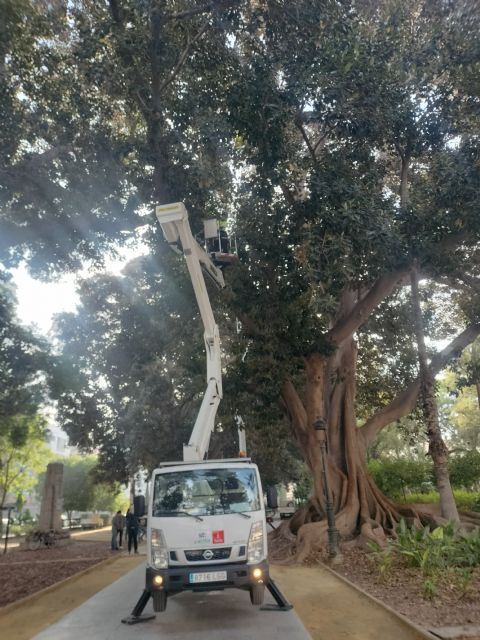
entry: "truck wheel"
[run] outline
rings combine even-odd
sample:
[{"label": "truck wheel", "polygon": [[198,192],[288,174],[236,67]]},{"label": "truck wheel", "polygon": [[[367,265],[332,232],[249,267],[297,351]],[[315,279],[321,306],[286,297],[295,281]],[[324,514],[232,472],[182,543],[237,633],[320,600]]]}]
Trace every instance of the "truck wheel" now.
[{"label": "truck wheel", "polygon": [[154,612],[163,612],[166,610],[167,602],[167,593],[164,591],[158,591],[156,590],[152,592],[153,606]]},{"label": "truck wheel", "polygon": [[256,584],[250,587],[250,598],[252,605],[262,605],[264,601],[265,587],[263,584]]}]

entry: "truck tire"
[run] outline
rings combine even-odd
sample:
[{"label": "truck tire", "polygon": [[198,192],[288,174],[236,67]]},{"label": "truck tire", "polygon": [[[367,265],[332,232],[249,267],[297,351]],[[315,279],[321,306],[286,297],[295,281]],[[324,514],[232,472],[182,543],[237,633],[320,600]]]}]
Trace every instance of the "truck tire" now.
[{"label": "truck tire", "polygon": [[262,584],[255,584],[250,587],[250,598],[252,605],[258,606],[263,604],[264,600],[265,590],[265,586]]},{"label": "truck tire", "polygon": [[167,602],[167,593],[164,591],[160,591],[156,590],[152,592],[153,606],[153,610],[156,612],[163,612],[166,610]]}]

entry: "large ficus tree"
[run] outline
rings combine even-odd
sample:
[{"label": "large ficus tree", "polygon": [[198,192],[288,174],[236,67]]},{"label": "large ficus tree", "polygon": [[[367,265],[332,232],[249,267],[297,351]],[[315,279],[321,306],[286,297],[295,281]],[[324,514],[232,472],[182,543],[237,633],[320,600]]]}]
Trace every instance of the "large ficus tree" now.
[{"label": "large ficus tree", "polygon": [[[402,515],[417,523],[426,523],[430,517],[414,509],[399,507],[383,496],[366,471],[365,450],[385,426],[414,411],[422,387],[412,352],[415,342],[413,311],[410,307],[411,270],[435,293],[447,284],[451,307],[457,304],[455,320],[446,331],[453,339],[443,351],[430,354],[429,373],[435,375],[479,334],[479,223],[477,191],[480,183],[478,147],[478,115],[472,107],[479,99],[465,80],[479,64],[478,53],[466,52],[480,16],[470,5],[411,1],[404,3],[301,3],[269,2],[261,5],[238,44],[245,65],[230,98],[230,115],[238,132],[243,182],[237,224],[246,249],[233,286],[249,344],[243,380],[248,380],[248,357],[258,366],[258,356],[275,377],[293,434],[314,477],[314,492],[308,504],[275,534],[273,548],[285,555],[285,537],[298,560],[324,543],[326,528],[320,449],[313,423],[320,418],[328,425],[328,472],[339,532],[346,538],[358,533],[375,540],[394,532]],[[367,369],[382,391],[374,414],[357,413],[357,379]],[[382,382],[382,374],[399,358],[407,364],[398,371],[394,387]]]},{"label": "large ficus tree", "polygon": [[132,261],[120,276],[100,275],[84,281],[80,288],[80,307],[76,314],[64,314],[57,318],[57,332],[63,345],[63,375],[58,375],[55,393],[59,400],[60,419],[71,439],[83,449],[99,453],[99,478],[126,482],[141,467],[151,471],[161,460],[180,459],[183,442],[188,441],[188,427],[194,419],[195,402],[204,385],[202,342],[199,323],[192,312],[188,283],[159,274],[159,265],[146,256]]},{"label": "large ficus tree", "polygon": [[31,269],[48,276],[58,270],[77,269],[86,261],[99,264],[114,245],[133,237],[138,226],[153,222],[152,208],[155,203],[183,198],[197,217],[212,209],[228,210],[230,178],[228,159],[231,137],[222,111],[235,57],[227,39],[238,21],[241,1],[217,2],[191,8],[186,3],[161,0],[110,0],[102,3],[86,0],[50,3],[5,0],[5,20],[0,32],[0,66],[2,77],[0,108],[3,123],[0,153],[0,196],[2,232],[0,240],[0,259],[9,265],[27,257]]},{"label": "large ficus tree", "polygon": [[[399,2],[284,0],[201,3],[117,0],[101,3],[79,0],[55,16],[64,29],[44,35],[49,26],[35,13],[31,29],[8,41],[15,55],[7,54],[4,112],[19,123],[2,166],[10,182],[2,193],[5,229],[11,234],[6,257],[15,259],[27,245],[32,259],[44,256],[49,269],[67,267],[83,257],[98,259],[110,242],[126,236],[141,223],[154,230],[153,203],[186,200],[195,232],[204,213],[235,214],[241,261],[230,273],[225,303],[243,325],[228,365],[236,395],[228,403],[246,417],[263,415],[256,438],[268,437],[278,422],[278,397],[314,479],[314,492],[307,506],[275,535],[280,547],[301,559],[325,541],[325,505],[319,448],[313,424],[319,417],[328,424],[328,471],[340,533],[347,537],[359,533],[377,539],[393,530],[402,515],[425,523],[425,514],[399,508],[383,496],[366,472],[365,450],[384,426],[415,410],[420,391],[409,287],[413,268],[430,300],[450,296],[455,312],[443,323],[451,345],[429,358],[429,372],[434,375],[479,334],[478,185],[478,9],[473,3],[411,0]],[[113,412],[135,390],[103,357],[103,371],[113,375],[115,395],[107,394]],[[103,325],[92,333],[102,354],[109,334]],[[432,337],[436,318],[428,312],[422,322]],[[173,276],[176,269],[158,249],[152,250]],[[103,430],[104,441],[115,441],[115,422]],[[144,234],[153,247],[161,246],[158,232]],[[42,167],[41,190],[30,178]],[[19,135],[27,129],[29,144]]]},{"label": "large ficus tree", "polygon": [[[143,227],[145,242],[153,244],[157,272],[173,279],[176,265],[169,269],[170,256],[162,255],[159,230],[153,219],[153,204],[176,199],[186,200],[196,221],[213,210],[229,213],[231,128],[223,113],[230,75],[237,62],[228,38],[239,21],[241,2],[218,2],[190,7],[185,2],[112,0],[100,3],[87,0],[50,3],[5,1],[5,19],[0,32],[0,62],[3,82],[0,92],[0,111],[4,124],[0,154],[0,261],[9,266],[25,259],[32,271],[47,277],[88,264],[98,265],[119,243],[133,239],[139,227]],[[138,463],[151,467],[183,440],[173,415],[184,401],[182,393],[164,373],[178,366],[175,351],[165,343],[161,321],[155,327],[158,339],[148,341],[145,314],[166,313],[162,301],[146,305],[132,287],[145,291],[139,277],[113,283],[99,278],[82,288],[84,307],[75,322],[60,321],[61,335],[66,345],[66,367],[58,367],[52,394],[59,399],[61,415],[73,441],[82,447],[101,450],[104,473],[122,480]],[[178,395],[169,416],[159,407],[169,394]],[[150,298],[162,281],[151,276]],[[170,316],[169,328],[178,327],[178,310]],[[148,358],[142,350],[138,330],[149,353]],[[117,342],[116,325],[123,332]],[[158,444],[153,449],[148,443],[153,438]],[[190,298],[187,314],[195,305]],[[166,334],[170,345],[175,337]]]}]

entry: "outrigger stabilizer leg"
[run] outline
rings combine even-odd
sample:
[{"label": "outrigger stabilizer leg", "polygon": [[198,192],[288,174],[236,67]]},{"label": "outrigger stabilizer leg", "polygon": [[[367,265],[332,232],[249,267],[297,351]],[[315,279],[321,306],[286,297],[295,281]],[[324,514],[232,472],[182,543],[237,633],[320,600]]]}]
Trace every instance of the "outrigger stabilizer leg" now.
[{"label": "outrigger stabilizer leg", "polygon": [[276,604],[266,604],[260,607],[261,610],[278,611],[288,611],[292,609],[293,605],[287,600],[285,596],[280,590],[271,577],[270,578],[266,585],[267,589],[271,594],[276,602]]},{"label": "outrigger stabilizer leg", "polygon": [[122,619],[121,622],[125,624],[131,625],[151,620],[157,617],[153,614],[142,615],[142,613],[151,596],[151,592],[146,590],[145,589],[136,604],[130,615]]}]

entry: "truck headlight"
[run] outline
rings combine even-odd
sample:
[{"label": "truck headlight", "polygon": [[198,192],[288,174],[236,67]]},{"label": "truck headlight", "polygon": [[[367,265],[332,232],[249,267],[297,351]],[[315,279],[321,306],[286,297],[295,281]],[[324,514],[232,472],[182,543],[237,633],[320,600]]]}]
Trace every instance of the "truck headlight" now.
[{"label": "truck headlight", "polygon": [[263,522],[258,521],[253,523],[251,529],[248,544],[247,563],[251,564],[259,562],[264,559],[264,545]]},{"label": "truck headlight", "polygon": [[151,530],[151,554],[152,564],[155,568],[160,569],[168,568],[168,551],[162,530],[153,528]]}]

